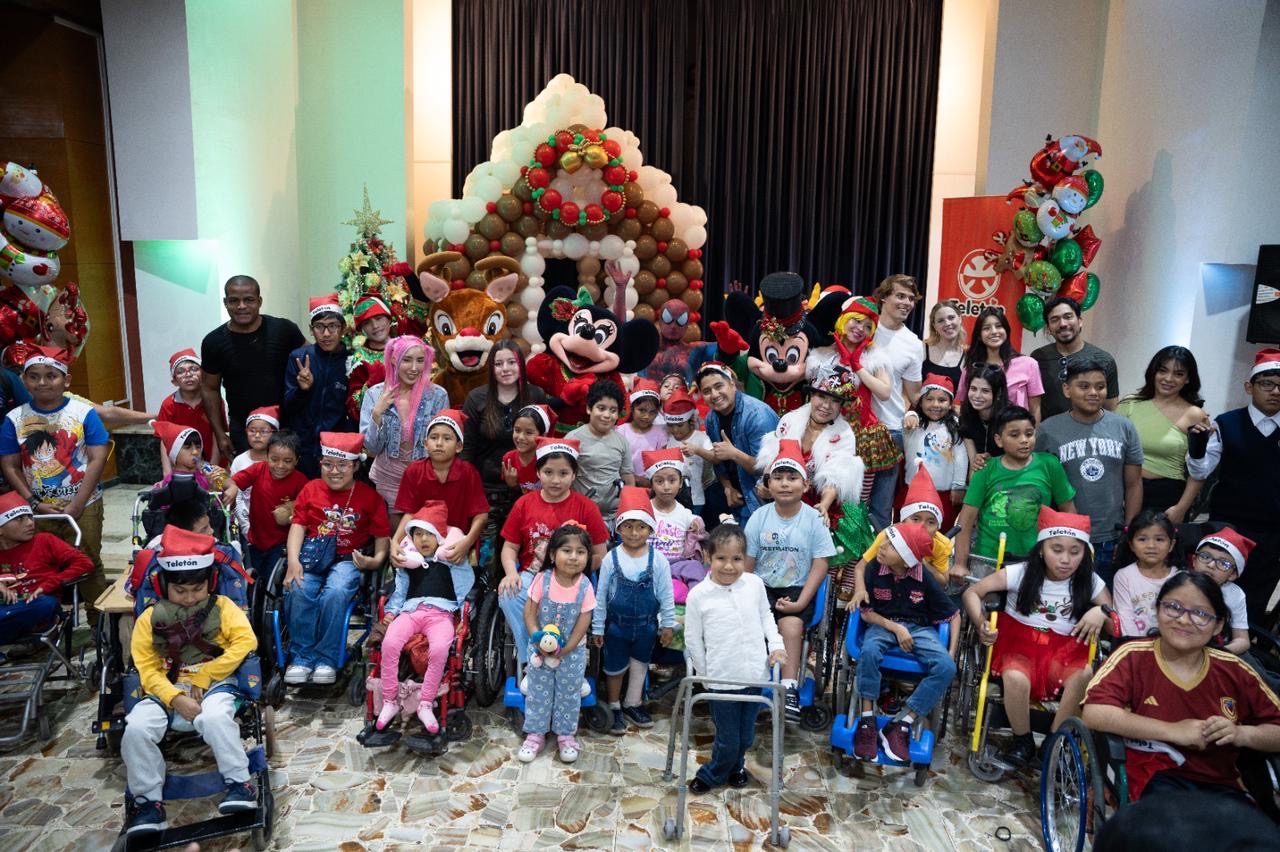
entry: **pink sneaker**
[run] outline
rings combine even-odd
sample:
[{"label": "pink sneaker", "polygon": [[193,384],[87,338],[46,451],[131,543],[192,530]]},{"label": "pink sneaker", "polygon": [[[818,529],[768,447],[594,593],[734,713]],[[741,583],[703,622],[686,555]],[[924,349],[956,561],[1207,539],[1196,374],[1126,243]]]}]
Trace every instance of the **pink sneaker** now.
[{"label": "pink sneaker", "polygon": [[377,718],[376,725],[376,730],[383,730],[401,711],[401,705],[395,702],[388,701],[384,701],[382,708]]},{"label": "pink sneaker", "polygon": [[529,763],[533,761],[541,750],[545,741],[544,735],[538,734],[529,734],[524,741],[517,753],[517,758],[520,762]]},{"label": "pink sneaker", "polygon": [[559,759],[563,762],[567,763],[571,763],[577,760],[579,755],[579,747],[575,737],[570,735],[568,736],[558,736],[557,739]]},{"label": "pink sneaker", "polygon": [[435,734],[439,731],[439,725],[429,703],[421,703],[417,711],[417,716],[424,726],[428,733]]}]

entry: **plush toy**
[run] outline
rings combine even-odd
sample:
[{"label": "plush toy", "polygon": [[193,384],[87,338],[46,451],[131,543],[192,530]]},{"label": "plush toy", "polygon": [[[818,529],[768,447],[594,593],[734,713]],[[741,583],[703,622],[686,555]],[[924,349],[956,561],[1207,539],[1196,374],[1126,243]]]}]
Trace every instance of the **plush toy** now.
[{"label": "plush toy", "polygon": [[559,418],[559,429],[567,432],[586,421],[585,402],[589,386],[598,380],[612,381],[626,392],[620,374],[640,372],[651,363],[659,348],[658,331],[650,320],[637,319],[622,324],[613,311],[595,304],[589,291],[580,288],[576,296],[569,287],[556,287],[548,291],[539,310],[537,321],[538,331],[546,342],[546,351],[529,358],[526,377],[550,396]]},{"label": "plush toy", "polygon": [[545,665],[548,669],[554,669],[558,667],[561,661],[559,655],[565,643],[565,639],[556,624],[548,624],[530,636],[531,652],[529,660],[529,666],[535,668]]}]

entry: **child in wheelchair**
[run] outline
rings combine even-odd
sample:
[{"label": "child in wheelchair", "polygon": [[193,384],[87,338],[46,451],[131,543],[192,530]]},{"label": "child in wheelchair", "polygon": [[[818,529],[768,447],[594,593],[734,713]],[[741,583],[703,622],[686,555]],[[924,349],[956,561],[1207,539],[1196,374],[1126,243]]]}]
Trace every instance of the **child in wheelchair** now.
[{"label": "child in wheelchair", "polygon": [[[863,585],[869,599],[861,605],[861,617],[866,624],[857,671],[857,690],[861,700],[861,713],[854,736],[854,757],[874,762],[881,746],[891,760],[906,763],[911,761],[909,749],[913,724],[917,718],[927,717],[945,694],[956,674],[954,655],[958,638],[958,611],[937,579],[921,567],[933,550],[932,536],[927,528],[918,523],[900,523],[885,529],[876,564],[865,567]],[[880,666],[885,653],[896,646],[916,657],[926,673],[898,713],[879,732],[877,745],[876,700],[880,694],[881,677]],[[953,621],[949,648],[942,646],[936,627],[945,621]]]},{"label": "child in wheelchair", "polygon": [[[1001,763],[1016,769],[1026,767],[1036,755],[1030,720],[1031,701],[1052,701],[1062,693],[1050,730],[1056,730],[1064,720],[1077,714],[1089,676],[1089,648],[1109,619],[1111,598],[1102,580],[1094,574],[1089,538],[1091,526],[1088,516],[1059,512],[1042,505],[1039,511],[1037,540],[1026,563],[1017,563],[986,577],[965,591],[962,599],[969,619],[977,626],[979,639],[985,645],[994,645],[990,669],[993,676],[1002,676],[1004,708],[1015,737],[1009,750],[1000,756]],[[997,630],[992,631],[984,616],[982,600],[987,594],[1008,592]]]},{"label": "child in wheelchair", "polygon": [[[1115,573],[1112,583],[1115,608],[1119,620],[1121,637],[1147,637],[1156,631],[1156,615],[1155,600],[1165,581],[1179,570],[1173,554],[1177,540],[1175,527],[1163,512],[1148,509],[1141,512],[1129,523],[1116,564],[1126,565]],[[1133,563],[1126,564],[1126,556],[1132,557]]]},{"label": "child in wheelchair", "polygon": [[242,530],[247,537],[249,562],[259,576],[268,577],[275,564],[284,556],[285,545],[296,499],[309,480],[297,468],[300,452],[300,441],[296,434],[287,430],[272,434],[266,442],[265,459],[251,464],[230,478],[223,493],[225,505],[233,505],[242,494],[250,495],[248,514],[251,522]]},{"label": "child in wheelchair", "polygon": [[169,527],[163,532],[158,575],[161,596],[137,618],[130,646],[145,697],[128,713],[121,749],[135,808],[125,828],[128,834],[158,832],[167,826],[162,797],[167,769],[159,745],[168,730],[194,730],[210,745],[227,790],[217,809],[224,814],[255,808],[258,799],[235,717],[237,693],[236,670],[259,643],[244,613],[232,599],[216,593],[214,538]]},{"label": "child in wheelchair", "polygon": [[31,638],[57,618],[61,605],[60,589],[67,583],[90,574],[94,566],[88,557],[50,532],[37,532],[32,506],[15,491],[0,496],[0,639],[0,646],[9,645]]},{"label": "child in wheelchair", "polygon": [[1255,542],[1243,536],[1230,527],[1224,528],[1201,539],[1196,549],[1192,565],[1194,572],[1204,574],[1218,584],[1231,615],[1228,639],[1224,649],[1238,655],[1247,654],[1251,645],[1248,629],[1247,601],[1243,590],[1234,582],[1241,574]]},{"label": "child in wheelchair", "polygon": [[170,472],[156,485],[155,491],[160,491],[172,483],[188,481],[203,491],[221,492],[225,486],[228,476],[225,469],[205,461],[202,456],[203,443],[200,434],[196,429],[164,421],[154,420],[149,422],[156,436],[160,439],[162,451],[172,464]]},{"label": "child in wheelchair", "polygon": [[462,540],[465,534],[458,528],[447,526],[448,509],[444,502],[432,500],[426,503],[406,524],[407,536],[399,543],[406,567],[396,569],[393,593],[385,604],[383,621],[386,631],[381,647],[381,675],[382,706],[377,718],[376,729],[381,731],[403,710],[399,698],[399,662],[402,649],[412,636],[420,634],[427,639],[428,663],[422,679],[420,698],[416,714],[429,734],[437,734],[439,725],[433,709],[455,634],[454,616],[474,583],[474,570],[467,564],[449,564],[435,557],[449,545]]}]

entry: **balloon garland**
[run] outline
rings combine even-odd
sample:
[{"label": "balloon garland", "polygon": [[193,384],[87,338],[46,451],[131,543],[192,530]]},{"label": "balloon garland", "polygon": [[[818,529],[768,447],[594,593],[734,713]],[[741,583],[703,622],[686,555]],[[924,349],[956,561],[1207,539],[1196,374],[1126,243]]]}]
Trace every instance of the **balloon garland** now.
[{"label": "balloon garland", "polygon": [[[571,228],[605,223],[624,206],[624,183],[637,177],[637,172],[628,173],[623,166],[621,146],[598,129],[586,129],[576,133],[566,128],[548,136],[546,141],[537,146],[528,164],[521,169],[522,180],[527,184],[538,216],[558,221]],[[580,209],[578,204],[563,197],[561,192],[552,186],[553,178],[560,169],[572,175],[584,166],[602,172],[606,187],[600,194],[599,203],[588,203]]]}]

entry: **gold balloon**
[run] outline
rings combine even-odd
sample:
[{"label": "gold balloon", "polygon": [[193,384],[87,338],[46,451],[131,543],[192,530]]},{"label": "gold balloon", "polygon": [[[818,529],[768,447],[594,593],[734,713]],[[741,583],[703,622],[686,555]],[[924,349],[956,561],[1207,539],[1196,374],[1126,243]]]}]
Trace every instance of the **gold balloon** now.
[{"label": "gold balloon", "polygon": [[547,223],[546,228],[547,236],[552,239],[562,239],[571,233],[572,229],[560,221],[553,220]]},{"label": "gold balloon", "polygon": [[530,356],[532,349],[531,345],[527,340],[522,337],[517,336],[513,336],[513,340],[517,343],[526,359]]},{"label": "gold balloon", "polygon": [[581,258],[577,263],[578,271],[580,275],[587,275],[593,278],[598,275],[601,269],[601,264],[599,259],[588,255]]},{"label": "gold balloon", "polygon": [[523,254],[525,247],[524,239],[520,235],[513,232],[509,232],[501,237],[500,243],[502,253],[507,256],[513,258],[518,258]]},{"label": "gold balloon", "polygon": [[661,289],[655,289],[654,291],[642,297],[643,302],[655,308],[660,307],[670,298],[665,290]]},{"label": "gold balloon", "polygon": [[507,324],[509,328],[521,328],[527,320],[528,316],[528,311],[523,305],[515,301],[513,301],[506,306]]},{"label": "gold balloon", "polygon": [[580,229],[579,232],[586,236],[588,240],[595,241],[601,240],[609,234],[609,226],[607,222],[602,222],[592,225],[588,225]]},{"label": "gold balloon", "polygon": [[569,126],[567,129],[571,134],[584,134],[589,128],[584,124],[580,123],[576,123]]},{"label": "gold balloon", "polygon": [[691,280],[702,278],[704,269],[700,260],[692,259],[688,259],[683,262],[681,269],[682,273]]},{"label": "gold balloon", "polygon": [[436,245],[434,240],[428,239],[422,243],[422,251],[424,256],[435,253],[436,249]]},{"label": "gold balloon", "polygon": [[667,258],[675,264],[681,263],[686,259],[688,252],[688,246],[684,241],[677,237],[673,237],[668,243],[668,247],[666,253]]},{"label": "gold balloon", "polygon": [[487,284],[487,276],[482,271],[474,270],[467,275],[465,285],[469,288],[479,290],[483,290]]},{"label": "gold balloon", "polygon": [[500,216],[508,223],[513,223],[519,219],[523,212],[523,204],[521,200],[510,194],[505,194],[496,202],[496,212]]},{"label": "gold balloon", "polygon": [[657,246],[656,241],[652,236],[646,235],[642,235],[636,241],[636,245],[634,252],[637,258],[643,262],[651,259],[657,255]]},{"label": "gold balloon", "polygon": [[601,298],[601,288],[596,282],[591,281],[589,282],[584,282],[580,285],[589,292],[594,303],[599,303]]},{"label": "gold balloon", "polygon": [[653,223],[650,232],[657,241],[664,242],[668,242],[673,238],[675,230],[674,225],[669,218],[658,218]]},{"label": "gold balloon", "polygon": [[703,304],[703,292],[700,290],[687,290],[682,294],[681,298],[691,310],[699,310]]},{"label": "gold balloon", "polygon": [[666,286],[668,293],[672,296],[678,296],[686,292],[688,285],[688,281],[683,274],[678,271],[672,271],[666,277]]},{"label": "gold balloon", "polygon": [[647,268],[658,278],[666,278],[671,271],[671,264],[667,257],[661,254],[657,254],[647,262]]},{"label": "gold balloon", "polygon": [[473,233],[466,240],[464,244],[464,251],[466,255],[470,260],[475,261],[487,256],[489,253],[489,240],[482,235]]},{"label": "gold balloon", "polygon": [[686,343],[696,343],[701,341],[702,337],[702,328],[697,324],[692,323],[686,328],[683,340]]},{"label": "gold balloon", "polygon": [[642,235],[643,227],[637,218],[626,218],[621,221],[617,228],[616,234],[624,240],[636,240]]},{"label": "gold balloon", "polygon": [[476,226],[476,230],[481,234],[486,241],[500,239],[508,230],[506,222],[496,213],[486,213],[479,221]]},{"label": "gold balloon", "polygon": [[512,190],[513,195],[522,202],[528,202],[532,200],[532,189],[527,182],[526,177],[522,176],[514,184]]},{"label": "gold balloon", "polygon": [[633,281],[637,294],[642,297],[647,295],[652,292],[656,287],[656,279],[651,272],[642,269],[634,276]]},{"label": "gold balloon", "polygon": [[627,181],[623,187],[623,191],[625,198],[625,204],[630,207],[638,207],[644,200],[644,194],[643,190],[639,184],[633,181]]},{"label": "gold balloon", "polygon": [[599,145],[594,144],[588,146],[583,153],[583,160],[587,166],[593,169],[600,169],[609,163],[609,154]]},{"label": "gold balloon", "polygon": [[526,214],[519,217],[515,223],[514,230],[522,237],[537,237],[541,231],[541,224],[534,216]]},{"label": "gold balloon", "polygon": [[656,204],[651,201],[644,201],[636,206],[636,219],[643,225],[648,225],[652,223],[659,217],[660,209]]},{"label": "gold balloon", "polygon": [[445,278],[450,281],[457,280],[465,280],[472,269],[471,263],[464,257],[458,258],[460,259],[444,264]]},{"label": "gold balloon", "polygon": [[647,303],[641,302],[635,306],[633,313],[636,319],[640,319],[651,322],[654,321],[656,314],[654,308]]},{"label": "gold balloon", "polygon": [[565,171],[571,174],[579,170],[583,164],[583,158],[578,152],[570,150],[561,155],[559,162],[561,168]]}]

